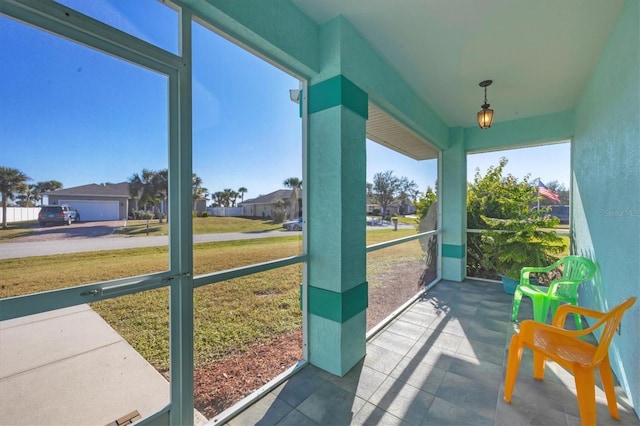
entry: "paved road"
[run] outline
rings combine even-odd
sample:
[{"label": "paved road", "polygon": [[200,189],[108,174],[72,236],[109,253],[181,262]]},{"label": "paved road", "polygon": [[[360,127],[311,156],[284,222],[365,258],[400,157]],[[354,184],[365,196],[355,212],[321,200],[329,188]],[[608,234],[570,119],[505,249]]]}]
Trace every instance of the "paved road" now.
[{"label": "paved road", "polygon": [[[113,236],[101,236],[103,237],[90,238],[64,239],[37,241],[8,242],[0,244],[0,259],[19,258],[37,256],[60,254],[106,250],[113,250],[168,245],[168,236],[131,237]],[[194,243],[224,241],[263,238],[300,234],[302,232],[277,230],[272,231],[249,233],[194,234]]]},{"label": "paved road", "polygon": [[[0,259],[22,258],[27,257],[95,251],[150,247],[168,245],[168,236],[130,237],[118,235],[113,235],[114,230],[123,224],[119,221],[111,222],[90,222],[66,226],[35,228],[32,234],[14,241],[0,242]],[[302,231],[287,231],[280,229],[272,231],[237,233],[199,234],[194,235],[194,243],[212,242],[264,238],[292,235],[300,235]],[[390,225],[385,226],[367,226],[367,230],[376,230],[389,229]]]}]

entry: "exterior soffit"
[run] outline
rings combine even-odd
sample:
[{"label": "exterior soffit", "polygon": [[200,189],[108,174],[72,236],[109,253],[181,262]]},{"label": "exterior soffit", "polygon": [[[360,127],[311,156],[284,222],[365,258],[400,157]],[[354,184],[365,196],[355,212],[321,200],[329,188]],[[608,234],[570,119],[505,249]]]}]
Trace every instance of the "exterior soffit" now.
[{"label": "exterior soffit", "polygon": [[439,151],[423,138],[421,137],[388,114],[370,102],[368,103],[368,118],[366,126],[366,134],[367,138],[386,147],[416,160],[425,160],[438,158]]}]

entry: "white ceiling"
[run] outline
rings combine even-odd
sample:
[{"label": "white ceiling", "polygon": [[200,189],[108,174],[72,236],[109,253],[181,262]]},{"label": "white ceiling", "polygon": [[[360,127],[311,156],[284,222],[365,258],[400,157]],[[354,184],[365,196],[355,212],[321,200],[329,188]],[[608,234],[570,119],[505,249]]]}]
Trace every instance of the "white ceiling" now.
[{"label": "white ceiling", "polygon": [[545,114],[574,108],[612,30],[624,0],[291,0],[317,23],[322,24],[339,15],[346,17],[388,62],[449,126],[472,126],[483,101],[483,90],[477,83],[490,78],[495,82],[488,89],[488,101],[495,112],[495,122]]}]

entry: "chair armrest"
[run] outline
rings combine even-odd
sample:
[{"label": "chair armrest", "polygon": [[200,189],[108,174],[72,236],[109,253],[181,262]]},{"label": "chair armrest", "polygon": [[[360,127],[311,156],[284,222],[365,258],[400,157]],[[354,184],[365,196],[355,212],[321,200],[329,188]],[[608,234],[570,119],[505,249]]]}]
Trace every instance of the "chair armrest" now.
[{"label": "chair armrest", "polygon": [[557,288],[561,285],[571,284],[575,285],[579,285],[582,281],[574,280],[565,280],[559,279],[561,280],[556,280],[551,282],[549,286],[549,290],[548,294],[551,296],[556,293]]},{"label": "chair armrest", "polygon": [[537,273],[544,272],[548,272],[556,268],[555,264],[554,264],[547,267],[525,267],[521,269],[521,277],[525,276],[528,277],[531,272]]},{"label": "chair armrest", "polygon": [[562,258],[557,260],[557,261],[550,265],[545,267],[525,267],[521,270],[523,271],[530,272],[548,272],[559,267],[564,262],[566,258]]},{"label": "chair armrest", "polygon": [[[603,318],[607,313],[583,307],[567,304],[560,306],[557,310],[552,322],[552,325],[558,327],[563,327],[567,315],[572,314],[578,314],[597,319]],[[596,325],[599,326],[599,322],[591,328],[597,328]]]},{"label": "chair armrest", "polygon": [[555,334],[573,338],[579,338],[592,332],[594,328],[592,327],[581,330],[568,330],[557,326],[544,323],[540,323],[533,320],[525,320],[520,323],[520,329],[519,333],[524,341],[532,344],[534,341],[534,334],[536,330],[543,330]]},{"label": "chair armrest", "polygon": [[[523,267],[520,274],[519,286],[534,288],[538,291],[540,291],[539,286],[531,284],[529,275],[533,272],[548,272],[547,267]],[[541,293],[546,293],[548,288],[544,288],[546,289]]]}]

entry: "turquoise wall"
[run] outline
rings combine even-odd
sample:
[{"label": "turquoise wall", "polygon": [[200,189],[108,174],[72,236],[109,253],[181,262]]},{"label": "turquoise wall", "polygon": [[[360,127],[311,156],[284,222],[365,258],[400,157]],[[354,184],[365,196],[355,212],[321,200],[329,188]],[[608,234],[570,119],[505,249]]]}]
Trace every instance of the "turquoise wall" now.
[{"label": "turquoise wall", "polygon": [[478,125],[464,128],[465,152],[477,152],[499,150],[536,145],[570,139],[574,133],[574,111],[563,111],[556,113],[543,115],[493,124],[489,130],[480,129]]},{"label": "turquoise wall", "polygon": [[441,222],[442,236],[442,278],[446,280],[461,281],[466,277],[466,190],[467,184],[466,179],[467,157],[464,149],[463,128],[458,127],[450,129],[450,148],[442,152],[441,157],[440,201],[442,206]]},{"label": "turquoise wall", "polygon": [[[583,93],[575,111],[575,137],[572,144],[572,219],[574,252],[594,259],[600,267],[600,273],[593,285],[581,290],[581,304],[605,311],[632,295],[640,296],[640,32],[640,3],[636,0],[627,0],[618,22]],[[620,336],[616,336],[610,354],[612,366],[627,394],[632,400],[636,413],[640,413],[640,364],[637,359],[640,348],[640,303],[636,303],[624,317]]]}]

